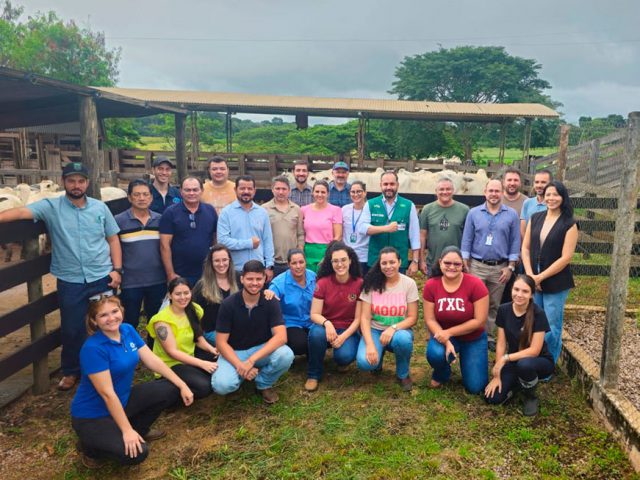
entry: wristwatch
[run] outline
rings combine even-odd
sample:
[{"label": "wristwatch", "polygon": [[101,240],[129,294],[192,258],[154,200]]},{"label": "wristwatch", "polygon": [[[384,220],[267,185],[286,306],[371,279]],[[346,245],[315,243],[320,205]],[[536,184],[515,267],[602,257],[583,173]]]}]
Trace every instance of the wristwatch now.
[{"label": "wristwatch", "polygon": [[393,324],[392,326],[391,324],[391,328],[393,328],[396,332],[398,329],[397,324]]},{"label": "wristwatch", "polygon": [[511,271],[513,274],[515,271],[515,266],[511,265],[508,266],[508,267]]},{"label": "wristwatch", "polygon": [[121,267],[117,268],[114,268],[111,270],[120,274],[122,276],[124,272],[124,269]]}]

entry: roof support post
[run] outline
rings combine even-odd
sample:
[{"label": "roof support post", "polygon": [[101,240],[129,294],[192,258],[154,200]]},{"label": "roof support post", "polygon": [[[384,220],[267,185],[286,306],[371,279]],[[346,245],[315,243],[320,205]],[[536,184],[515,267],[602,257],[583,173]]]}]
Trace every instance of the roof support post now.
[{"label": "roof support post", "polygon": [[175,130],[176,160],[177,174],[180,184],[188,174],[186,156],[186,143],[185,132],[186,114],[176,113],[175,116]]},{"label": "roof support post", "polygon": [[522,168],[525,173],[529,173],[530,164],[529,153],[531,141],[532,125],[532,119],[528,117],[525,121],[525,126],[523,147]]},{"label": "roof support post", "polygon": [[358,128],[356,138],[357,136],[358,167],[361,170],[364,166],[364,160],[366,153],[366,133],[365,129],[366,125],[366,119],[364,116],[360,115],[358,119]]},{"label": "roof support post", "polygon": [[500,124],[500,135],[499,156],[498,160],[500,166],[504,165],[505,149],[507,128],[507,122],[505,118]]},{"label": "roof support post", "polygon": [[99,154],[98,143],[98,122],[97,111],[95,101],[92,96],[79,96],[79,111],[80,133],[82,161],[88,170],[90,183],[86,195],[101,200],[100,186],[101,188],[100,177],[102,166],[102,159]]},{"label": "roof support post", "polygon": [[226,144],[226,153],[232,153],[233,143],[232,120],[232,113],[229,111],[226,112],[225,122]]},{"label": "roof support post", "polygon": [[200,154],[199,145],[199,132],[197,122],[197,112],[193,111],[190,116],[191,118],[191,161],[190,165],[191,169],[196,169],[197,162],[199,159]]}]

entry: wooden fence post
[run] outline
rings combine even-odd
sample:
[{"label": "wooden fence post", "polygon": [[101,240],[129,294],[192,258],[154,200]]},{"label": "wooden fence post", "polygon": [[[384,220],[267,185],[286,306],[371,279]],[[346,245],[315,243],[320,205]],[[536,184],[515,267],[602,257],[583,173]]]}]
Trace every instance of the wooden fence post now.
[{"label": "wooden fence post", "polygon": [[86,195],[101,200],[100,188],[102,164],[98,147],[98,122],[96,105],[93,97],[81,95],[80,98],[79,115],[80,125],[82,162],[88,169],[90,183]]},{"label": "wooden fence post", "polygon": [[590,155],[589,172],[588,179],[589,183],[595,186],[597,185],[597,178],[598,164],[600,145],[600,139],[596,139],[591,141],[590,148]]},{"label": "wooden fence post", "polygon": [[112,170],[109,172],[110,178],[110,185],[113,187],[118,187],[118,172],[114,170]]},{"label": "wooden fence post", "polygon": [[532,119],[528,117],[525,121],[525,125],[523,147],[522,170],[527,173],[530,173],[529,166],[530,161],[529,154],[531,141],[532,123]]},{"label": "wooden fence post", "polygon": [[561,125],[560,130],[560,137],[558,158],[557,165],[557,170],[555,178],[560,181],[564,181],[567,159],[569,136],[569,132],[570,128],[569,125]]},{"label": "wooden fence post", "polygon": [[628,119],[628,135],[625,146],[625,161],[619,197],[613,248],[606,317],[601,362],[600,381],[604,389],[615,388],[618,381],[619,361],[628,289],[628,285],[631,251],[633,240],[640,168],[640,112],[631,112]]}]

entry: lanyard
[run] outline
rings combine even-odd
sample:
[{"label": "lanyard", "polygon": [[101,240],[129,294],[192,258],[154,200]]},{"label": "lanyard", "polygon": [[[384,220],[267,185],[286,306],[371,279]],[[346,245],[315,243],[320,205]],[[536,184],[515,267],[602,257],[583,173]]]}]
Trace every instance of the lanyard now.
[{"label": "lanyard", "polygon": [[358,215],[357,219],[354,220],[355,216],[355,206],[352,210],[352,232],[356,233],[355,232],[357,224],[361,217],[364,210],[364,208],[360,210],[360,214]]},{"label": "lanyard", "polygon": [[387,211],[387,202],[383,200],[385,208],[385,212],[387,215],[387,223],[389,223],[390,222],[397,204],[397,196],[390,211]]}]

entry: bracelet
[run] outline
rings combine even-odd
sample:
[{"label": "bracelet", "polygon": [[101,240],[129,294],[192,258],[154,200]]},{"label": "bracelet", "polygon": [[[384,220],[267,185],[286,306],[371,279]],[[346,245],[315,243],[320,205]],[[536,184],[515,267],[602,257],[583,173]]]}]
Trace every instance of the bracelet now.
[{"label": "bracelet", "polygon": [[323,327],[325,327],[325,325],[328,321],[329,323],[329,320],[325,320],[322,324]]},{"label": "bracelet", "polygon": [[506,352],[503,356],[503,359],[508,362],[510,362],[509,354],[507,353]]}]

